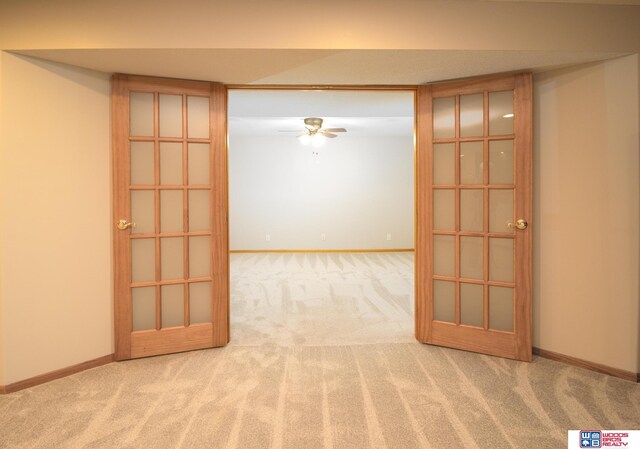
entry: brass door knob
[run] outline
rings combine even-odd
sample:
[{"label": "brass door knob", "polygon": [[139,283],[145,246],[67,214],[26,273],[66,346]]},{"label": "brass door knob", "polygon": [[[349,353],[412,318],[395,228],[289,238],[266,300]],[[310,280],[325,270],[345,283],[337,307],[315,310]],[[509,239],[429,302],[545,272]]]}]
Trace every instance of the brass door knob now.
[{"label": "brass door knob", "polygon": [[509,229],[514,229],[523,230],[527,229],[528,225],[527,221],[523,219],[519,219],[514,223],[508,223],[507,225]]},{"label": "brass door knob", "polygon": [[136,227],[136,223],[128,222],[128,221],[124,219],[120,219],[117,223],[116,225],[118,229],[123,230],[125,230],[131,227],[135,228]]}]

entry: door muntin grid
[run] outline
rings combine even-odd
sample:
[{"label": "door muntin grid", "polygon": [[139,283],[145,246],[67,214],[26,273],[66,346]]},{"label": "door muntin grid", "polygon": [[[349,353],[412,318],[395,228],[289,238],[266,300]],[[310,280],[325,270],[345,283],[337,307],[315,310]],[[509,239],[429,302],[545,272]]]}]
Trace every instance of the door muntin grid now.
[{"label": "door muntin grid", "polygon": [[432,110],[433,124],[432,158],[433,162],[432,185],[432,240],[433,274],[432,278],[433,320],[458,326],[469,326],[495,332],[515,332],[515,234],[508,224],[514,221],[516,192],[515,177],[514,93],[510,90],[494,92],[486,91],[476,93],[433,98]]},{"label": "door muntin grid", "polygon": [[136,224],[130,234],[132,276],[130,282],[133,331],[157,330],[211,322],[211,235],[212,212],[210,208],[211,188],[210,163],[211,159],[210,112],[210,97],[186,94],[179,95],[156,92],[130,92],[129,160],[130,176],[128,188],[130,215]]}]

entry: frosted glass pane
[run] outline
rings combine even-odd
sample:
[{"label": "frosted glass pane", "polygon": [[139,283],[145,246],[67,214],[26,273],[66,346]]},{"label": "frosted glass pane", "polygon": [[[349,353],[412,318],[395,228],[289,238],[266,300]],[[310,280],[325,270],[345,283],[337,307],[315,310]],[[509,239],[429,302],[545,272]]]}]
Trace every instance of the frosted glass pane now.
[{"label": "frosted glass pane", "polygon": [[182,137],[182,96],[178,95],[159,95],[159,114],[160,136],[163,137]]},{"label": "frosted glass pane", "polygon": [[161,327],[164,328],[180,326],[184,326],[184,284],[178,284],[176,285],[165,285],[161,287],[161,302],[162,306],[161,311]]},{"label": "frosted glass pane", "polygon": [[132,92],[130,95],[130,136],[154,136],[154,118],[153,95],[152,93],[140,93]]},{"label": "frosted glass pane", "polygon": [[210,169],[209,152],[210,148],[208,144],[196,144],[190,143],[188,146],[188,181],[190,185],[209,185]]},{"label": "frosted glass pane", "polygon": [[434,319],[440,321],[455,322],[455,282],[440,281],[436,280],[433,283],[433,297]]},{"label": "frosted glass pane", "polygon": [[460,227],[462,231],[483,231],[483,189],[462,189],[460,193]]},{"label": "frosted glass pane", "polygon": [[494,189],[489,191],[489,210],[490,232],[511,233],[514,231],[508,227],[508,223],[515,221],[514,220],[514,205],[513,190],[509,189]]},{"label": "frosted glass pane", "polygon": [[513,288],[490,286],[489,289],[489,327],[492,329],[508,331],[513,331]]},{"label": "frosted glass pane", "polygon": [[461,137],[468,137],[483,136],[483,117],[484,113],[483,106],[483,94],[475,94],[471,95],[462,95],[460,98],[460,133]]},{"label": "frosted glass pane", "polygon": [[183,232],[183,190],[160,190],[160,210],[161,232]]},{"label": "frosted glass pane", "polygon": [[154,149],[153,142],[131,142],[130,146],[131,150],[130,157],[130,183],[133,185],[155,185],[154,154]]},{"label": "frosted glass pane", "polygon": [[176,143],[160,142],[160,183],[163,185],[183,185],[182,164],[182,143]]},{"label": "frosted glass pane", "polygon": [[189,273],[191,278],[211,276],[211,238],[208,236],[189,237]]},{"label": "frosted glass pane", "polygon": [[483,175],[483,142],[464,142],[460,144],[460,180],[461,184],[484,184]]},{"label": "frosted glass pane", "polygon": [[131,239],[132,278],[132,282],[155,281],[155,239]]},{"label": "frosted glass pane", "polygon": [[514,240],[507,238],[489,238],[489,270],[490,280],[509,282],[513,282],[514,278]]},{"label": "frosted glass pane", "polygon": [[433,235],[433,251],[434,275],[455,276],[455,240],[454,236]]},{"label": "frosted glass pane", "polygon": [[444,138],[455,137],[455,97],[448,97],[444,98],[437,98],[433,99],[433,126],[434,138]]},{"label": "frosted glass pane", "polygon": [[132,288],[132,330],[136,331],[152,329],[156,329],[156,313],[155,309],[156,305],[155,291],[155,287],[146,287],[142,288]]},{"label": "frosted glass pane", "polygon": [[202,283],[193,283],[189,284],[189,289],[190,323],[192,324],[212,322],[211,312],[212,308],[211,291],[211,282],[204,282]]},{"label": "frosted glass pane", "polygon": [[514,144],[513,140],[505,140],[503,141],[491,141],[489,145],[490,151],[490,166],[489,175],[491,184],[514,184]]},{"label": "frosted glass pane", "polygon": [[193,138],[209,138],[209,98],[205,97],[187,96],[187,103],[188,137]]},{"label": "frosted glass pane", "polygon": [[433,184],[455,184],[455,144],[451,143],[445,144],[434,144],[433,147]]},{"label": "frosted glass pane", "polygon": [[483,327],[483,299],[484,289],[483,285],[475,284],[461,283],[460,287],[461,315],[461,324]]},{"label": "frosted glass pane", "polygon": [[132,233],[155,233],[155,202],[154,198],[155,192],[150,190],[134,190],[130,192],[131,198],[131,221],[136,224],[136,228],[130,228]]},{"label": "frosted glass pane", "polygon": [[481,237],[476,237],[460,236],[460,276],[464,278],[480,279],[484,279],[484,253],[483,249],[484,239]]},{"label": "frosted glass pane", "polygon": [[161,280],[180,279],[184,279],[183,258],[183,237],[178,237],[174,238],[161,238]]},{"label": "frosted glass pane", "polygon": [[493,92],[489,94],[489,131],[490,135],[498,135],[513,134],[513,129],[514,118],[513,115],[514,111],[513,106],[514,102],[513,91],[506,91],[502,92]]},{"label": "frosted glass pane", "polygon": [[209,205],[210,194],[210,190],[189,190],[189,230],[193,231],[210,230],[210,203]]},{"label": "frosted glass pane", "polygon": [[455,230],[455,190],[451,189],[438,189],[433,191],[433,227],[437,230]]}]

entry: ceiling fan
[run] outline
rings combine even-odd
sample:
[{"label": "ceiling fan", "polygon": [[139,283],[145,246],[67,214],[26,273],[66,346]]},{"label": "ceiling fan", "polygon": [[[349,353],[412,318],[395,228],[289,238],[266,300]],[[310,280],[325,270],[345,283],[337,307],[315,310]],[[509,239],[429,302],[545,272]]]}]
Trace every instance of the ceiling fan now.
[{"label": "ceiling fan", "polygon": [[304,118],[305,129],[301,130],[292,131],[286,130],[282,130],[279,132],[303,132],[302,136],[315,137],[313,136],[320,135],[329,138],[334,138],[338,135],[334,133],[342,133],[348,131],[344,128],[322,128],[323,120],[322,118],[314,117]]}]

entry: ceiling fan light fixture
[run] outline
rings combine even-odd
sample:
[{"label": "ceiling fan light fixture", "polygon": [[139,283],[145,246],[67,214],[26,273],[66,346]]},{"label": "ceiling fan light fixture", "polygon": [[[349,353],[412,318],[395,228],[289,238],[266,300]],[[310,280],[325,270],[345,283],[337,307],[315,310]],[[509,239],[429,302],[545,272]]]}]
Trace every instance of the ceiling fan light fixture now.
[{"label": "ceiling fan light fixture", "polygon": [[324,144],[325,139],[332,139],[338,137],[337,133],[344,133],[348,131],[344,128],[322,128],[323,120],[322,118],[314,117],[309,117],[304,119],[304,123],[305,125],[303,129],[299,131],[293,130],[280,130],[280,132],[302,132],[302,134],[297,137],[302,145],[312,145],[316,148]]},{"label": "ceiling fan light fixture", "polygon": [[312,136],[310,134],[306,133],[302,134],[303,135],[298,136],[299,142],[306,146],[310,144],[312,140]]}]

